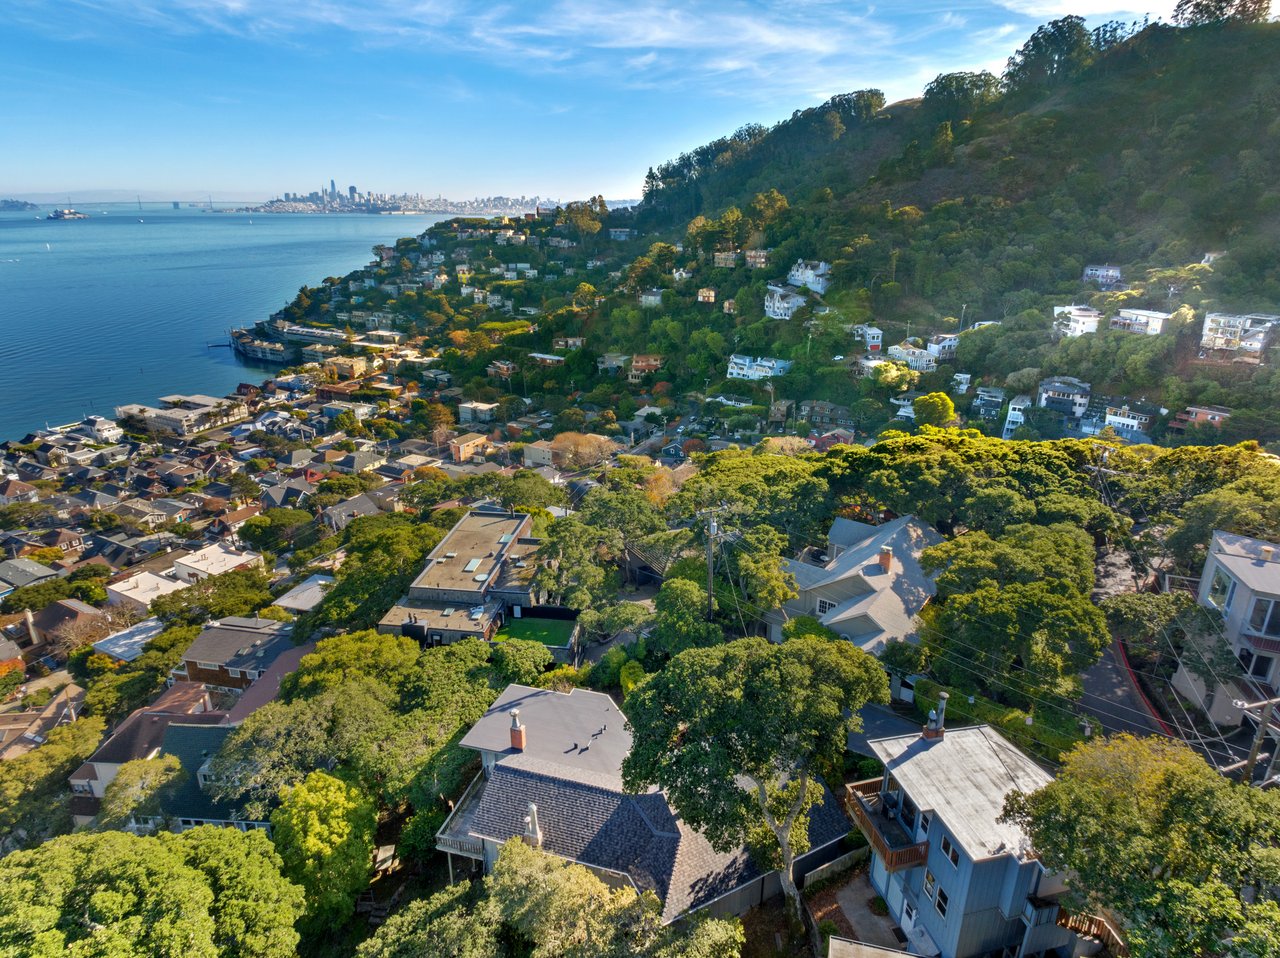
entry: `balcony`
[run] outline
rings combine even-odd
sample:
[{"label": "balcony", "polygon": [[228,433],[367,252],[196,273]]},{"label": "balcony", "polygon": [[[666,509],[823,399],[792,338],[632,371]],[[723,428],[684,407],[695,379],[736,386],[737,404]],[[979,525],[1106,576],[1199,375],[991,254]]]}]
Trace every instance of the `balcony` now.
[{"label": "balcony", "polygon": [[1071,913],[1060,909],[1056,923],[1083,938],[1093,939],[1101,943],[1108,954],[1117,958],[1128,958],[1130,950],[1113,923],[1104,917],[1083,913]]},{"label": "balcony", "polygon": [[885,865],[887,871],[891,873],[924,865],[928,854],[928,842],[914,842],[894,815],[894,807],[886,803],[885,796],[881,791],[882,779],[873,779],[846,784],[845,789],[845,802],[847,810]]},{"label": "balcony", "polygon": [[436,849],[443,852],[462,855],[476,859],[484,859],[484,842],[471,836],[471,827],[484,787],[484,775],[481,771],[472,781],[436,836]]}]

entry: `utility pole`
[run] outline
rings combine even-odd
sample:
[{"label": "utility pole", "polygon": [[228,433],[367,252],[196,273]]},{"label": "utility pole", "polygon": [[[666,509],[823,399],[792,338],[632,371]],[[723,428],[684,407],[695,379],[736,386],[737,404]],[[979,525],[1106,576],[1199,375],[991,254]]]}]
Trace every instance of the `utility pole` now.
[{"label": "utility pole", "polygon": [[[1260,754],[1262,745],[1269,729],[1274,706],[1280,703],[1280,698],[1272,698],[1260,702],[1248,703],[1237,701],[1233,703],[1243,711],[1248,712],[1256,708],[1261,708],[1259,724],[1251,746],[1249,755],[1244,763],[1241,781],[1246,785],[1251,784],[1254,770]],[[1276,755],[1272,754],[1268,769],[1268,776],[1276,766]],[[1272,751],[1280,753],[1280,748]]]},{"label": "utility pole", "polygon": [[717,512],[723,511],[725,507],[703,509],[698,514],[699,519],[705,517],[707,522],[706,547],[707,573],[707,598],[706,617],[708,621],[712,620],[714,612],[714,544],[719,531],[715,516]]}]

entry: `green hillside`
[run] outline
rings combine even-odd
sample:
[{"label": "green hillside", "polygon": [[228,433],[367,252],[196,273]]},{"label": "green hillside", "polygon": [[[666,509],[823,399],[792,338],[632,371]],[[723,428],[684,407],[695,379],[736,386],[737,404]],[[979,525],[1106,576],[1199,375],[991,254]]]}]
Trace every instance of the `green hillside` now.
[{"label": "green hillside", "polygon": [[[1244,438],[1280,439],[1275,413],[1280,386],[1267,368],[1197,363],[1198,320],[1206,310],[1277,312],[1280,302],[1280,24],[1151,25],[1135,30],[1114,25],[1090,33],[1076,17],[1044,26],[1014,55],[1004,76],[957,74],[937,77],[920,99],[885,105],[877,90],[842,95],[769,128],[751,126],[652,169],[634,223],[641,232],[685,236],[688,253],[737,245],[771,247],[769,278],[799,257],[828,260],[835,280],[825,300],[845,323],[871,320],[886,329],[885,345],[906,335],[953,330],[980,320],[1001,320],[1004,326],[965,337],[954,367],[998,385],[1015,373],[1064,373],[1093,381],[1096,391],[1149,398],[1177,409],[1189,402],[1216,402],[1247,412],[1233,427]],[[786,328],[762,318],[763,276],[710,270],[696,282],[712,281],[737,299],[738,315],[699,324],[704,339],[711,329],[741,350],[811,360],[817,331],[827,356],[855,351],[825,324]],[[1048,307],[1069,302],[1175,310],[1185,303],[1197,312],[1188,328],[1154,338],[1105,333],[1055,344]],[[1083,266],[1092,263],[1120,265],[1130,290],[1104,294],[1081,283]],[[660,336],[637,342],[634,323],[608,330],[617,347],[669,349]],[[832,395],[801,362],[795,374],[803,393],[849,402],[851,395]],[[759,199],[775,189],[787,202],[762,213]],[[643,259],[629,278],[648,282]],[[1201,265],[1206,253],[1225,252],[1212,266]]]}]

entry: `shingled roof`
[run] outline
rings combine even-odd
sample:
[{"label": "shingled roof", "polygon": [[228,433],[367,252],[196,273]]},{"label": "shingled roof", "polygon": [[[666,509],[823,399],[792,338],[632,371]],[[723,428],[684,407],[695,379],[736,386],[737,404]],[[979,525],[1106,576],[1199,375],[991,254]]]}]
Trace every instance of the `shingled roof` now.
[{"label": "shingled roof", "polygon": [[[608,695],[577,689],[568,694],[515,685],[509,686],[461,743],[496,755],[468,829],[472,835],[501,843],[524,834],[529,802],[537,805],[544,850],[564,858],[627,876],[639,889],[652,891],[663,901],[662,920],[667,923],[750,882],[772,869],[756,864],[745,847],[718,853],[704,836],[683,822],[659,790],[629,795],[622,788],[621,765],[632,743],[623,715]],[[850,826],[833,796],[824,789],[824,802],[814,807],[810,817],[810,849],[817,849],[843,838]],[[527,745],[521,752],[510,747],[509,710],[517,707],[527,732]]]}]

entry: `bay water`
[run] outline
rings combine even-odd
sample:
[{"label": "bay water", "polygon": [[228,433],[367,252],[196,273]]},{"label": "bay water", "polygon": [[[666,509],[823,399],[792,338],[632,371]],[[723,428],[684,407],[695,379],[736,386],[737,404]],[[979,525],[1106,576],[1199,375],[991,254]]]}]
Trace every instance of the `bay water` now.
[{"label": "bay water", "polygon": [[261,382],[274,368],[244,363],[227,347],[229,329],[253,324],[288,303],[302,285],[315,285],[327,276],[340,276],[370,261],[372,245],[419,233],[445,216],[406,216],[232,213],[145,203],[78,206],[89,220],[47,221],[48,210],[0,213],[0,439],[19,439],[36,428],[70,422],[91,414],[112,416],[115,405],[133,402],[153,403],[158,397],[176,393],[226,394],[242,382]]}]

